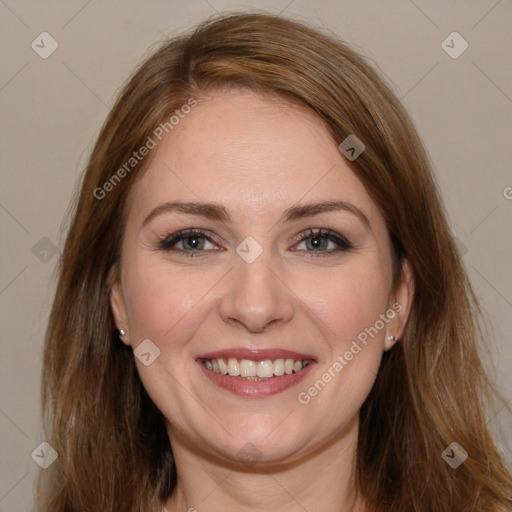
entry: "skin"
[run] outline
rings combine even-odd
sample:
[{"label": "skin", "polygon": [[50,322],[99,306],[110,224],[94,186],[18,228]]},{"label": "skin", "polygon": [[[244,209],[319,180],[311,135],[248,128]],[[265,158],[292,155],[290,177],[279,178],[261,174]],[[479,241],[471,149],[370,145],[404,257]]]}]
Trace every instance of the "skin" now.
[{"label": "skin", "polygon": [[[280,99],[258,96],[250,91],[216,91],[200,98],[199,105],[159,144],[145,173],[134,186],[129,199],[119,278],[111,292],[111,306],[117,327],[128,332],[122,341],[135,348],[147,338],[160,349],[160,354],[149,367],[136,360],[142,383],[167,420],[169,435],[178,470],[178,486],[166,505],[167,511],[242,511],[365,510],[364,502],[354,494],[354,472],[360,408],[371,389],[384,351],[394,346],[385,336],[401,336],[406,322],[412,293],[412,280],[406,264],[402,281],[393,289],[389,237],[382,215],[338,149],[321,120],[309,112]],[[240,397],[220,388],[206,378],[195,360],[199,354],[232,347],[287,349],[313,355],[317,364],[299,384],[277,395],[256,398]],[[358,334],[375,323],[396,301],[403,307],[307,405],[297,401],[298,392],[306,391],[347,351]],[[143,221],[158,205],[177,200],[221,203],[232,215],[229,222],[169,211]],[[284,210],[294,205],[325,201],[345,201],[358,208],[368,218],[369,226],[349,211],[332,211],[288,222],[279,221]],[[160,249],[159,241],[180,230],[191,228],[207,230],[215,235],[213,242],[200,238],[199,258]],[[312,248],[312,237],[300,242],[310,229],[324,228],[347,237],[354,248],[328,253],[339,246],[321,237],[321,249]],[[236,248],[249,235],[258,241],[264,252],[250,265],[236,253]],[[192,252],[191,245],[184,240],[174,246]]]}]

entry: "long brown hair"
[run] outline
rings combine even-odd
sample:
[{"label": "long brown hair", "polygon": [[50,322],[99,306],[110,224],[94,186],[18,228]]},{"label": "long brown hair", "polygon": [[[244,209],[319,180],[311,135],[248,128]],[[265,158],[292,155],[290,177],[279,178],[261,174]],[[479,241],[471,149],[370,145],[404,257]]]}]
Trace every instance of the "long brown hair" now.
[{"label": "long brown hair", "polygon": [[[478,349],[481,341],[479,308],[448,227],[427,156],[413,124],[392,91],[365,60],[345,44],[296,22],[272,15],[235,13],[206,21],[189,34],[166,41],[145,60],[123,88],[98,137],[86,169],[60,262],[58,284],[45,342],[42,382],[43,417],[48,441],[58,452],[59,458],[40,474],[37,496],[39,512],[160,511],[159,501],[169,497],[176,483],[176,470],[163,416],[145,392],[137,373],[132,351],[119,341],[109,306],[109,293],[117,271],[127,195],[150,158],[128,169],[126,163],[147,141],[161,122],[206,91],[223,87],[241,87],[300,103],[323,119],[337,145],[354,133],[367,148],[351,165],[384,216],[393,244],[395,262],[409,261],[415,281],[414,302],[403,337],[393,350],[385,353],[375,385],[361,409],[357,462],[357,485],[373,511],[417,512],[497,512],[512,504],[512,480],[487,429],[484,407],[496,396],[481,364]],[[453,470],[440,455],[454,440],[470,454],[461,466]],[[122,179],[111,179],[125,165]]]}]

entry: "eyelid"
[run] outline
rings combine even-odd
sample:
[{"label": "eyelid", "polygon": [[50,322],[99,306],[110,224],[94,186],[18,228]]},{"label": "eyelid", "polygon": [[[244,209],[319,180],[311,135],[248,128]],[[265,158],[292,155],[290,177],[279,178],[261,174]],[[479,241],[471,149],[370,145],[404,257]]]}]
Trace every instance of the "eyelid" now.
[{"label": "eyelid", "polygon": [[[213,251],[211,250],[197,250],[187,251],[175,248],[175,245],[180,241],[187,238],[191,238],[195,235],[199,235],[214,245],[218,245],[222,246],[222,243],[217,235],[209,230],[198,228],[188,228],[176,232],[161,239],[159,243],[159,249],[164,250],[177,252],[183,255],[201,257]],[[347,251],[353,248],[353,244],[344,236],[336,232],[326,228],[310,228],[294,236],[294,246],[299,244],[310,238],[315,236],[328,239],[337,245],[337,249],[326,251],[313,251],[290,249],[294,252],[303,252],[315,257],[320,257]]]},{"label": "eyelid", "polygon": [[296,245],[310,238],[315,237],[325,238],[333,242],[338,246],[336,250],[322,251],[301,251],[306,252],[312,255],[320,256],[333,254],[347,251],[354,248],[353,244],[344,236],[332,230],[325,228],[309,228],[309,229],[300,233],[296,238]]},{"label": "eyelid", "polygon": [[[216,245],[221,245],[222,243],[217,235],[212,232],[211,231],[199,228],[190,228],[186,229],[183,229],[164,237],[160,239],[159,244],[159,248],[165,250],[171,250],[175,247],[170,243],[175,244],[183,239],[193,237],[193,235],[199,235],[203,237],[207,240]],[[193,252],[191,251],[184,251],[177,249],[178,252]],[[196,251],[199,252],[210,252],[208,251]]]}]

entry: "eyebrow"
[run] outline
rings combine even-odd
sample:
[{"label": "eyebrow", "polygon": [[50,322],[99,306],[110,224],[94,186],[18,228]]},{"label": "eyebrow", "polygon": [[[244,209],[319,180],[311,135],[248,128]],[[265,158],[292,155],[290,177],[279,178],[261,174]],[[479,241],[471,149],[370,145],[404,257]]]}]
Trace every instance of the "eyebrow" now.
[{"label": "eyebrow", "polygon": [[[191,202],[172,201],[160,205],[153,209],[143,221],[143,226],[150,222],[154,218],[165,213],[177,212],[183,214],[193,215],[226,223],[232,222],[229,212],[224,206],[217,203]],[[352,204],[342,201],[326,201],[320,202],[295,205],[284,211],[278,222],[289,222],[311,217],[327,212],[342,211],[350,213],[360,219],[371,232],[370,222],[367,217],[359,208]]]}]

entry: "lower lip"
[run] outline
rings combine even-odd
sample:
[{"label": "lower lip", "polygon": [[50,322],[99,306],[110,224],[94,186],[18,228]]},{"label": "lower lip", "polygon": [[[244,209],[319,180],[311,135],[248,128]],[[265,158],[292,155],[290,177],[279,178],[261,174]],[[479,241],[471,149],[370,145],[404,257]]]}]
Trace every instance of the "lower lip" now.
[{"label": "lower lip", "polygon": [[303,379],[309,373],[316,363],[312,362],[298,373],[286,374],[282,376],[275,376],[266,380],[253,381],[216,373],[208,369],[199,361],[197,361],[204,374],[214,383],[218,386],[240,396],[251,397],[264,397],[274,395],[284,391],[295,385]]}]

